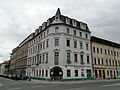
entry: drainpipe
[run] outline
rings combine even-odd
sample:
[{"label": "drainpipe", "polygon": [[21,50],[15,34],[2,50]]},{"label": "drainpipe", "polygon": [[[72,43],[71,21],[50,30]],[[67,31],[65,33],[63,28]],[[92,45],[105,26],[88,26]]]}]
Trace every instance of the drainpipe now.
[{"label": "drainpipe", "polygon": [[92,69],[92,73],[93,79],[95,79],[94,70],[93,58],[92,45],[92,40],[90,40],[91,53],[91,57]]}]

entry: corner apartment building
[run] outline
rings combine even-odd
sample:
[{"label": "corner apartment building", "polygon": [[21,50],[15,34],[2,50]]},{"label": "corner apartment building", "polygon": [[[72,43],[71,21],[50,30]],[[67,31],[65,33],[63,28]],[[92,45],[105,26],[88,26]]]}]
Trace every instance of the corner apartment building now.
[{"label": "corner apartment building", "polygon": [[120,44],[113,42],[103,39],[93,36],[91,38],[91,44],[92,54],[93,66],[93,70],[94,76],[96,79],[100,79],[115,78],[120,78]]},{"label": "corner apartment building", "polygon": [[63,15],[62,16],[59,8],[56,13],[53,17],[48,19],[46,23],[45,21],[39,28],[35,30],[35,33],[32,33],[29,38],[30,38],[28,45],[28,57],[27,62],[28,68],[27,66],[26,74],[32,76],[33,78],[40,79],[62,79],[66,80],[73,79],[91,79],[92,77],[92,64],[91,59],[90,40],[90,36],[91,32],[90,32],[88,27],[86,23],[82,22],[76,20]]}]

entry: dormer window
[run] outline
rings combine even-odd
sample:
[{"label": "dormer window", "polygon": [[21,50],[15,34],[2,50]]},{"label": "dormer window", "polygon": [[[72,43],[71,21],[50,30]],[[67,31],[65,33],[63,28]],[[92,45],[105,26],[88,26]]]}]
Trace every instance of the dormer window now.
[{"label": "dormer window", "polygon": [[80,23],[80,25],[81,29],[87,30],[86,29],[86,24],[82,23]]},{"label": "dormer window", "polygon": [[58,17],[56,17],[56,21],[58,21]]},{"label": "dormer window", "polygon": [[73,26],[76,26],[76,21],[74,20],[72,20]]},{"label": "dormer window", "polygon": [[68,18],[66,18],[66,24],[70,24],[70,19]]}]

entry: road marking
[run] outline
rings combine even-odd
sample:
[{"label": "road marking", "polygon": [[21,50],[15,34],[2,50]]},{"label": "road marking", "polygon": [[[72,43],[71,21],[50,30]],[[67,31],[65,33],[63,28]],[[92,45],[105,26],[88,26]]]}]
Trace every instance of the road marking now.
[{"label": "road marking", "polygon": [[60,86],[58,85],[48,85],[51,86]]},{"label": "road marking", "polygon": [[99,87],[107,87],[118,86],[120,85],[120,83],[116,83],[116,84],[104,85]]},{"label": "road marking", "polygon": [[17,90],[22,88],[10,88],[12,89],[7,89],[10,90]]},{"label": "road marking", "polygon": [[1,82],[0,84],[0,88],[2,86]]},{"label": "road marking", "polygon": [[44,86],[32,86],[32,88],[35,88],[42,87]]},{"label": "road marking", "polygon": [[64,89],[67,90],[74,90],[85,89],[85,87],[81,87],[83,88],[74,88]]}]

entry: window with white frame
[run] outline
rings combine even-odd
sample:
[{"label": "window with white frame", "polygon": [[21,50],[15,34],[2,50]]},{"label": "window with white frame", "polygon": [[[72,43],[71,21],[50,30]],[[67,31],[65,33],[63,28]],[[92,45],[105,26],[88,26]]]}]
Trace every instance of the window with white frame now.
[{"label": "window with white frame", "polygon": [[59,46],[59,38],[55,38],[55,46]]}]

